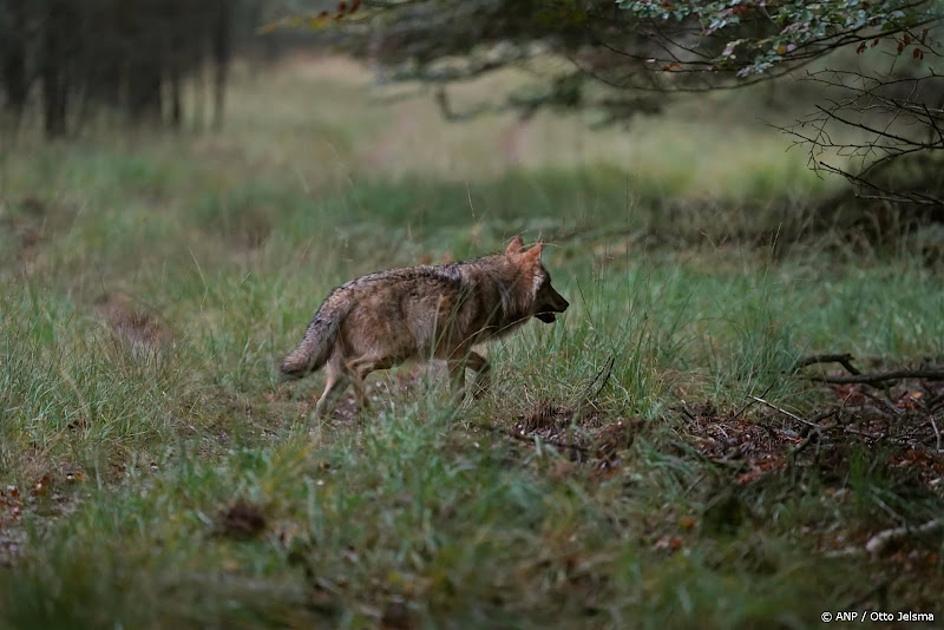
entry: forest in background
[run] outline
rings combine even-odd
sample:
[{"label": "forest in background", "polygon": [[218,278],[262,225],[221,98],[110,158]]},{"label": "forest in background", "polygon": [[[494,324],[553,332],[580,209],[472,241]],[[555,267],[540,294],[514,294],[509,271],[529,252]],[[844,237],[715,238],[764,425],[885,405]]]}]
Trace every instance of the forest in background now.
[{"label": "forest in background", "polygon": [[41,127],[49,139],[77,132],[88,122],[104,119],[137,125],[161,126],[169,129],[222,127],[229,71],[235,57],[253,59],[260,63],[272,62],[287,50],[312,39],[303,34],[271,33],[261,38],[256,31],[265,23],[268,8],[275,3],[260,0],[210,0],[203,2],[177,0],[1,0],[0,7],[0,103],[4,126],[0,130],[8,132],[23,124]]}]

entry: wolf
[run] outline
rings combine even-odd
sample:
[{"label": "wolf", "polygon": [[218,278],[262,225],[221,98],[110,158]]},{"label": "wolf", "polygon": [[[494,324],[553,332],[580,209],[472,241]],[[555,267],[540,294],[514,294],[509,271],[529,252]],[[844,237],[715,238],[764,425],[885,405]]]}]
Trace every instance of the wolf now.
[{"label": "wolf", "polygon": [[317,310],[297,347],[284,358],[279,369],[286,379],[299,379],[326,365],[326,385],[312,416],[321,418],[349,384],[353,386],[359,407],[368,407],[364,380],[370,372],[390,368],[409,360],[437,359],[446,361],[455,394],[464,396],[466,369],[474,370],[474,394],[481,395],[488,387],[490,366],[484,357],[472,349],[478,344],[505,336],[534,317],[549,324],[569,307],[569,302],[552,287],[550,274],[542,263],[543,242],[526,247],[520,235],[513,238],[502,253],[450,264],[417,266],[376,272],[355,279],[332,290]]}]

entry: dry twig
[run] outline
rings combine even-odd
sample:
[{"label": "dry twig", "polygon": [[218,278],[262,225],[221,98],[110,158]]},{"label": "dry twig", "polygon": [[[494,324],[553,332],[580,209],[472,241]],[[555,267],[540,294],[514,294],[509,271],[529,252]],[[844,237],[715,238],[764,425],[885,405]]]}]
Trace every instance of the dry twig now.
[{"label": "dry twig", "polygon": [[770,408],[796,421],[816,429],[823,429],[820,425],[805,419],[793,413],[775,405],[762,398],[754,396],[749,396],[754,400],[761,403]]}]

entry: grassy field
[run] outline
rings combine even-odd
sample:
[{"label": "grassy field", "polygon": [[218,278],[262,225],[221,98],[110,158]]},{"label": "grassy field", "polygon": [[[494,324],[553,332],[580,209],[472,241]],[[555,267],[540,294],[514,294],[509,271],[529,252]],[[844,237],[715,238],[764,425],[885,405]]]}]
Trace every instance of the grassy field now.
[{"label": "grassy field", "polygon": [[[819,625],[822,610],[915,610],[943,615],[944,567],[941,530],[902,537],[872,553],[865,546],[880,531],[928,522],[944,512],[941,386],[909,380],[885,389],[811,382],[802,375],[831,373],[831,365],[792,370],[800,356],[826,352],[853,353],[864,370],[944,358],[943,273],[906,244],[873,249],[849,235],[803,233],[811,209],[832,187],[805,171],[804,158],[746,111],[755,96],[731,95],[677,104],[665,118],[640,121],[629,131],[589,129],[580,119],[540,116],[528,124],[497,117],[454,126],[440,121],[429,98],[384,95],[370,89],[364,72],[340,60],[239,74],[226,132],[101,139],[98,133],[49,146],[24,136],[3,145],[0,161],[0,627],[512,627],[805,627]],[[450,405],[441,368],[410,366],[371,377],[372,411],[357,415],[350,399],[323,425],[304,426],[323,377],[280,385],[274,369],[330,288],[358,274],[392,266],[457,259],[492,252],[515,233],[548,240],[546,263],[572,307],[553,327],[536,323],[489,349],[496,385],[485,399]]]}]

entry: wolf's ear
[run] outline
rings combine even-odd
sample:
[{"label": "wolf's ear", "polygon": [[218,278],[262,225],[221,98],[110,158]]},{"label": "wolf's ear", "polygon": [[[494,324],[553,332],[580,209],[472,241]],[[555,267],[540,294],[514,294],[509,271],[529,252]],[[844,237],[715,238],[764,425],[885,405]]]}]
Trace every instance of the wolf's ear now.
[{"label": "wolf's ear", "polygon": [[520,253],[524,246],[524,241],[520,235],[515,235],[508,244],[505,251],[505,255],[509,256]]},{"label": "wolf's ear", "polygon": [[523,257],[527,260],[533,262],[537,262],[541,257],[543,251],[544,243],[539,241],[524,252]]}]

